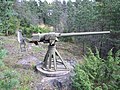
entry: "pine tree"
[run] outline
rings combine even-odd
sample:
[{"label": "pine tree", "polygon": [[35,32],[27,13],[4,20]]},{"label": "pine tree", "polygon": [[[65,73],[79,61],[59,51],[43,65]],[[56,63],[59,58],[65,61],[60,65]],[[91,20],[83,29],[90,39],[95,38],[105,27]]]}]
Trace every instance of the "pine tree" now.
[{"label": "pine tree", "polygon": [[14,4],[14,0],[8,0],[10,1],[3,0],[1,1],[0,2],[0,19],[1,25],[0,26],[1,32],[6,34],[7,35],[11,34],[9,33],[14,33],[17,28],[18,28],[17,25],[20,26],[18,25],[19,21],[16,16],[17,14],[14,10],[13,8]]},{"label": "pine tree", "polygon": [[94,54],[91,50],[90,48],[89,51],[85,57],[84,56],[84,60],[82,64],[78,64],[75,69],[75,76],[73,78],[73,88],[76,90],[95,90],[93,89],[98,90],[119,90],[120,88],[119,89],[120,81],[119,83],[120,79],[120,65],[119,67],[120,61],[120,50],[117,51],[115,55],[115,58],[112,52],[112,49],[110,50],[108,54],[107,59],[104,59],[100,58],[100,56],[98,50],[96,50],[96,54]]}]

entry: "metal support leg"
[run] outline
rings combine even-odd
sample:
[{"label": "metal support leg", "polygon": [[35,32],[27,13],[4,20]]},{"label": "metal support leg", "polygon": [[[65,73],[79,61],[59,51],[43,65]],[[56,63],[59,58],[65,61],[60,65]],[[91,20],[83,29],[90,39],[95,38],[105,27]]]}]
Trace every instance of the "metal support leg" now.
[{"label": "metal support leg", "polygon": [[59,53],[56,49],[56,46],[54,45],[49,45],[48,48],[48,50],[45,56],[44,60],[43,69],[50,71],[56,71],[60,68],[57,67],[57,62],[58,64],[57,59],[56,57],[58,57],[61,62],[62,66],[63,64],[66,70],[67,68],[67,66]]},{"label": "metal support leg", "polygon": [[66,69],[67,69],[67,66],[61,56],[57,50],[56,49],[56,53],[62,62]]},{"label": "metal support leg", "polygon": [[44,61],[43,67],[47,69],[47,65],[49,54],[50,52],[48,51],[50,51],[49,48],[45,56]]},{"label": "metal support leg", "polygon": [[53,68],[52,67],[52,55],[50,55],[49,58],[49,69]]},{"label": "metal support leg", "polygon": [[53,55],[54,67],[55,72],[57,68],[56,56],[54,51]]}]

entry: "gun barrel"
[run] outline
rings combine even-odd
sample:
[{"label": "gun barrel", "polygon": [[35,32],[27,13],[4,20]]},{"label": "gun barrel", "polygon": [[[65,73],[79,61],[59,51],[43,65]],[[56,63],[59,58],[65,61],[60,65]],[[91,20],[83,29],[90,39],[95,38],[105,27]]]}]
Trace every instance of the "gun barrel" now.
[{"label": "gun barrel", "polygon": [[62,37],[69,36],[76,36],[87,35],[91,35],[104,34],[109,34],[111,32],[109,31],[102,31],[98,32],[86,32],[74,33],[61,33],[60,35],[61,37],[64,36]]}]

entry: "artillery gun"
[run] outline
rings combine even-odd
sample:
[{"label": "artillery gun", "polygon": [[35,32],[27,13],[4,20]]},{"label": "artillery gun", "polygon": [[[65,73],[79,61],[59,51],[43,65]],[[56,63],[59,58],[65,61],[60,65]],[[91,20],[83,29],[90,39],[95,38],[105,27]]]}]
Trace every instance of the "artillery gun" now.
[{"label": "artillery gun", "polygon": [[[73,36],[78,36],[89,35],[104,34],[108,34],[111,32],[109,31],[92,32],[86,32],[70,33],[57,33],[53,32],[47,33],[42,33],[32,34],[32,38],[30,40],[25,38],[23,38],[22,33],[21,31],[18,31],[18,37],[20,40],[18,41],[22,41],[26,42],[25,41],[29,43],[36,43],[34,44],[38,45],[38,42],[48,43],[49,44],[48,46],[48,50],[44,58],[43,64],[41,68],[45,71],[54,72],[64,70],[69,70],[67,66],[65,61],[63,59],[59,53],[56,48],[56,42],[58,42],[58,38],[62,37]],[[61,67],[62,64],[62,69]]]}]

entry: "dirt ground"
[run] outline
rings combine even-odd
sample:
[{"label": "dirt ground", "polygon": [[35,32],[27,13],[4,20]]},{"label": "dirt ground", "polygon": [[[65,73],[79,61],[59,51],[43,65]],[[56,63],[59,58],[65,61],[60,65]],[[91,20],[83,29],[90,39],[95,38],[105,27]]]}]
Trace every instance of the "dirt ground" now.
[{"label": "dirt ground", "polygon": [[[21,77],[20,78],[23,89],[24,90],[26,86],[27,87],[28,87],[32,90],[34,90],[34,88],[37,82],[38,84],[41,78],[42,78],[40,74],[41,73],[36,73],[34,69],[35,68],[27,68],[27,69],[22,67],[22,65],[18,65],[18,62],[23,59],[27,57],[34,57],[41,61],[43,61],[45,55],[47,51],[47,48],[48,44],[41,43],[40,42],[38,46],[37,46],[33,44],[28,44],[27,42],[26,46],[26,50],[25,52],[21,52],[20,49],[19,44],[17,40],[17,37],[15,36],[10,36],[4,37],[6,36],[0,36],[0,39],[3,43],[3,47],[8,51],[7,55],[4,59],[5,65],[15,70],[19,73],[20,73]],[[58,42],[57,45],[57,49],[60,53],[64,60],[74,60],[80,62],[82,59],[82,55],[81,55],[82,53],[80,47],[81,46],[76,46],[75,44],[62,42]],[[32,62],[32,66],[35,66],[35,64],[36,63]],[[32,58],[28,58],[30,59]],[[26,60],[28,60],[27,58]]]}]

